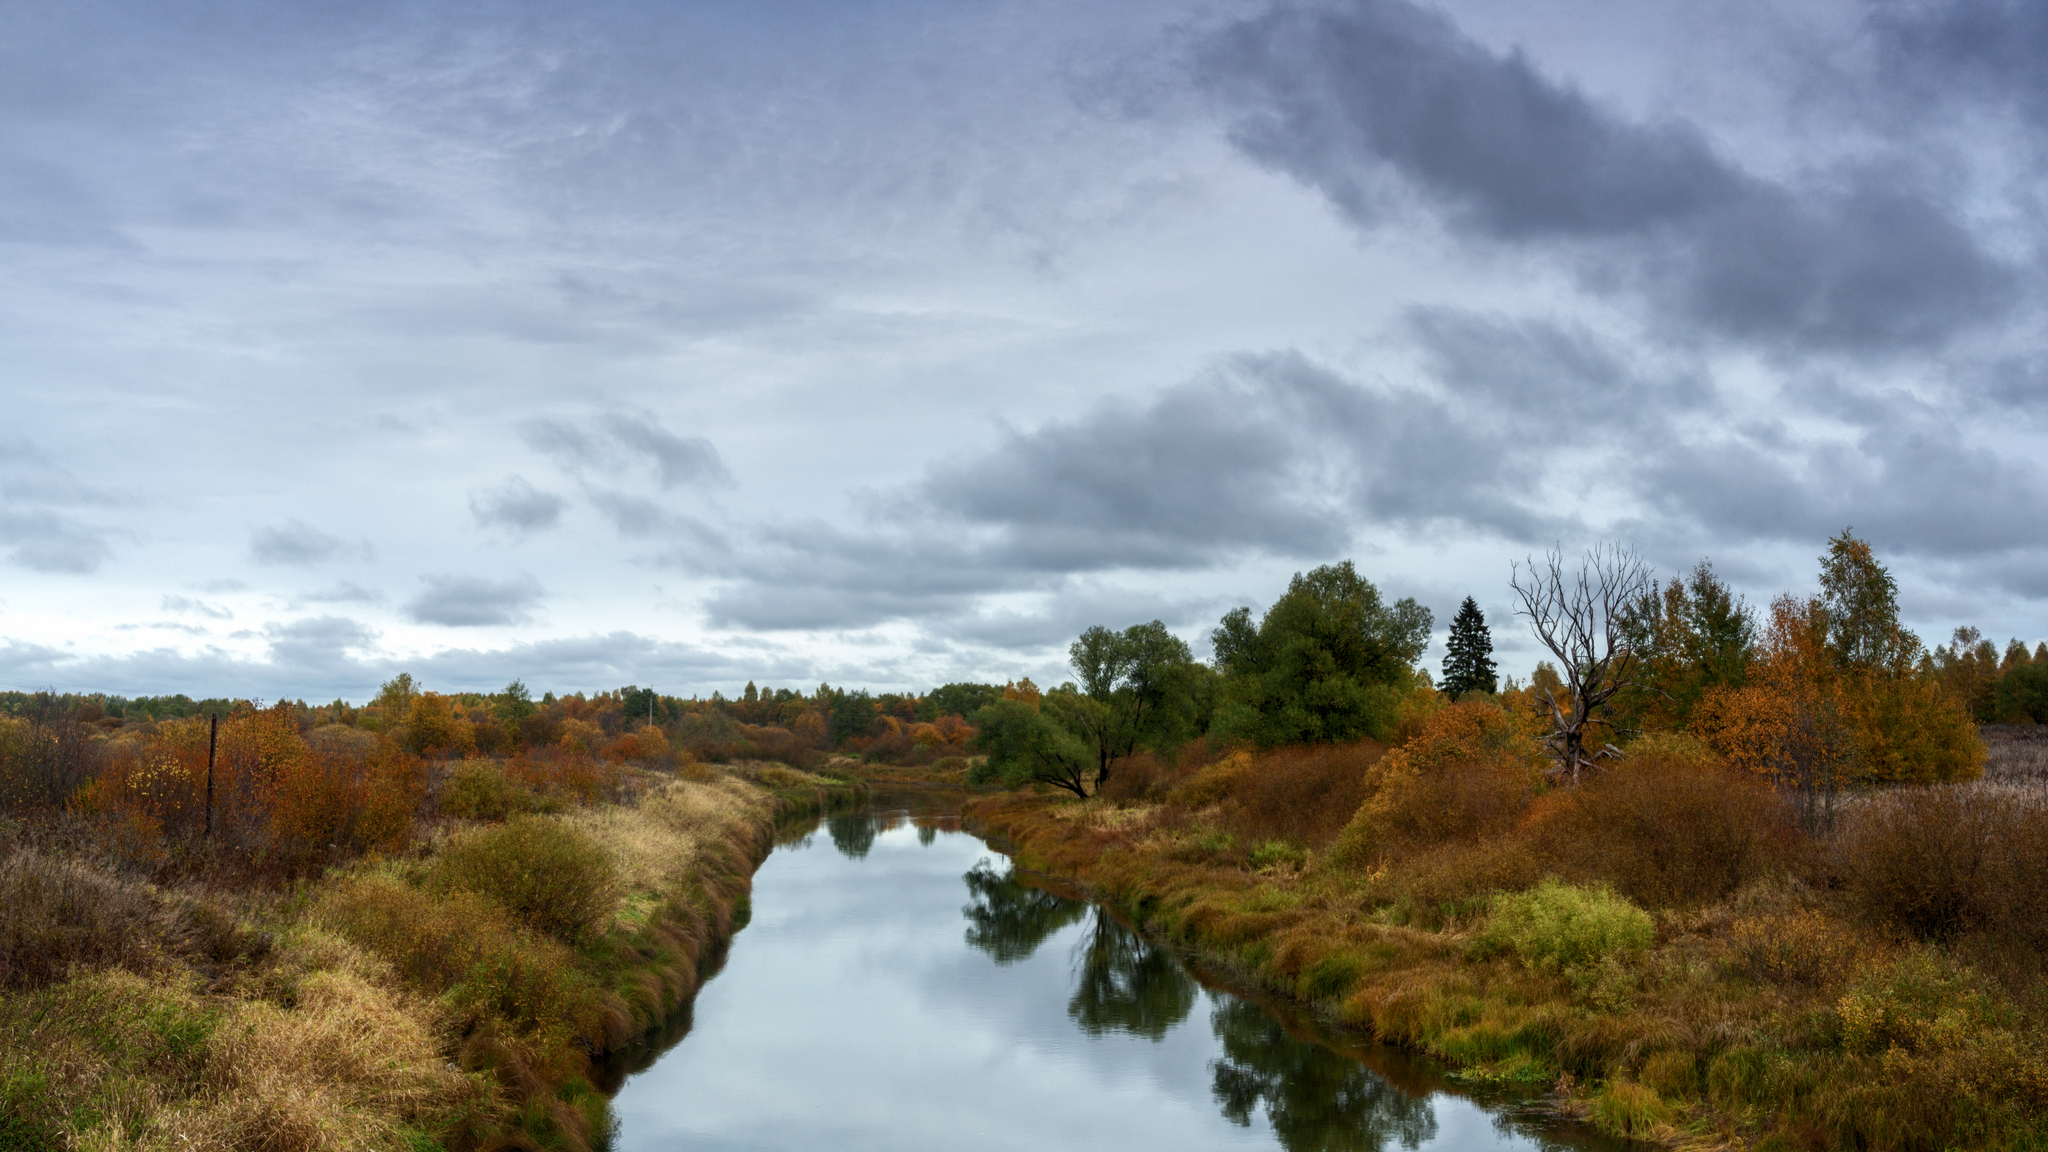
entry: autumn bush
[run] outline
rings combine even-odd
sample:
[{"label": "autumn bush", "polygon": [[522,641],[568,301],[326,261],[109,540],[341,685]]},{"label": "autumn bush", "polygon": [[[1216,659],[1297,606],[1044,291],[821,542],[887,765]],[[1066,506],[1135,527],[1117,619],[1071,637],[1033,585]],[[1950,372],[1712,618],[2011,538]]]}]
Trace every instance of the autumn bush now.
[{"label": "autumn bush", "polygon": [[1897,790],[1865,800],[1850,812],[1834,844],[1833,870],[1853,909],[1871,924],[1904,930],[1924,939],[1944,940],[1966,932],[1987,932],[2037,948],[2048,943],[2048,812],[2011,794],[1980,787],[1932,786]]},{"label": "autumn bush", "polygon": [[1400,850],[1506,832],[1542,785],[1538,762],[1508,713],[1490,704],[1471,701],[1429,711],[1415,726],[1409,741],[1375,760],[1359,782],[1360,799],[1342,829],[1332,853],[1341,861],[1365,865]]},{"label": "autumn bush", "polygon": [[1277,839],[1312,848],[1321,848],[1337,837],[1366,795],[1368,769],[1386,753],[1383,745],[1369,739],[1346,744],[1289,746],[1260,754],[1252,765],[1238,774],[1221,818],[1227,829],[1248,842],[1261,843]]},{"label": "autumn bush", "polygon": [[440,889],[469,891],[491,900],[514,917],[540,931],[571,944],[589,939],[607,922],[620,896],[616,868],[600,847],[574,829],[556,821],[529,816],[453,838],[435,858],[429,885]]},{"label": "autumn bush", "polygon": [[1693,906],[1724,898],[1747,882],[1789,864],[1798,844],[1798,834],[1786,802],[1763,782],[1729,768],[1706,748],[1678,738],[1639,741],[1628,755],[1578,788],[1549,797],[1524,832],[1532,849],[1565,865],[1574,875],[1606,881],[1631,898],[1651,907]]},{"label": "autumn bush", "polygon": [[[515,780],[506,767],[494,761],[482,759],[464,759],[453,768],[442,785],[439,798],[439,810],[443,815],[481,821],[503,821],[515,815],[537,812],[550,807],[548,801],[520,780]],[[521,772],[524,777],[533,778],[530,772]]]}]

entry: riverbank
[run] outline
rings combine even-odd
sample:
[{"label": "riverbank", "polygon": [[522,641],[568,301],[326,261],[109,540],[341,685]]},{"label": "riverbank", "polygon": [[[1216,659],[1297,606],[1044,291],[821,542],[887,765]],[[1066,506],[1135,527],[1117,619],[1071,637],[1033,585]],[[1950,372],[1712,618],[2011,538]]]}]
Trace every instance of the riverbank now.
[{"label": "riverbank", "polygon": [[744,912],[752,873],[771,847],[779,820],[858,801],[862,786],[774,765],[738,765],[722,771],[690,766],[678,778],[650,773],[628,802],[517,816],[503,822],[441,821],[404,857],[366,860],[283,890],[226,890],[197,883],[151,885],[54,841],[15,843],[0,862],[0,900],[8,956],[46,956],[53,968],[0,997],[0,1148],[189,1149],[587,1149],[603,1132],[606,1099],[590,1085],[591,1058],[660,1024],[698,987],[700,964]]},{"label": "riverbank", "polygon": [[[2040,1148],[2048,1079],[2038,952],[2010,930],[1953,930],[1937,942],[1866,922],[1855,902],[1876,836],[1860,841],[1854,819],[1826,843],[1798,838],[1763,792],[1745,792],[1703,769],[1645,759],[1639,772],[1578,794],[1518,799],[1509,812],[1478,820],[1501,796],[1480,773],[1430,786],[1434,768],[1360,747],[1321,753],[1332,771],[1250,756],[1177,774],[1161,770],[1123,796],[1083,800],[1017,793],[967,802],[967,819],[1014,850],[1019,866],[1077,883],[1143,928],[1241,980],[1294,1000],[1335,1024],[1428,1054],[1472,1081],[1518,1085],[1608,1132],[1685,1148]],[[1926,843],[1945,803],[1962,812],[1991,801],[1928,793],[1893,809],[1873,804],[1898,844]],[[1406,816],[1434,827],[1403,826],[1401,789],[1429,787]],[[2016,809],[2001,816],[2039,843],[2034,817]],[[1940,869],[1908,860],[1898,873]]]}]

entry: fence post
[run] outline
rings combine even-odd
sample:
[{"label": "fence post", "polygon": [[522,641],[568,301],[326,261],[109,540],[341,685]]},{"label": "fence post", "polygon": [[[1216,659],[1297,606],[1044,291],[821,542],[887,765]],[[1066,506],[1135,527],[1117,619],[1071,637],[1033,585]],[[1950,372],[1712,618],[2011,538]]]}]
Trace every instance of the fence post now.
[{"label": "fence post", "polygon": [[207,783],[204,838],[210,841],[213,822],[214,796],[214,778],[219,718],[217,712],[211,715],[207,772]]}]

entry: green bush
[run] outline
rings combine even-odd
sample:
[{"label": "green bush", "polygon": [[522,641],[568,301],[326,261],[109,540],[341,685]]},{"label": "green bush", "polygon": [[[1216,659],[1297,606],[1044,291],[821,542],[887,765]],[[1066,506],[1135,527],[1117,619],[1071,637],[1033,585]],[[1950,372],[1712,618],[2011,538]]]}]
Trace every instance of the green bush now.
[{"label": "green bush", "polygon": [[1604,885],[1588,888],[1568,885],[1552,879],[1527,892],[1498,894],[1479,942],[1489,950],[1511,950],[1531,967],[1551,971],[1590,967],[1613,955],[1647,948],[1654,936],[1654,923],[1648,914]]},{"label": "green bush", "polygon": [[600,847],[576,831],[548,818],[523,816],[502,825],[465,835],[444,849],[435,862],[430,880],[432,886],[468,891],[487,898],[537,930],[572,944],[595,936],[610,917],[619,895],[616,869]]},{"label": "green bush", "polygon": [[502,766],[493,761],[484,759],[465,759],[456,766],[442,790],[439,805],[443,815],[486,821],[503,821],[514,815],[541,811],[545,806],[544,801],[530,789],[508,777]]}]

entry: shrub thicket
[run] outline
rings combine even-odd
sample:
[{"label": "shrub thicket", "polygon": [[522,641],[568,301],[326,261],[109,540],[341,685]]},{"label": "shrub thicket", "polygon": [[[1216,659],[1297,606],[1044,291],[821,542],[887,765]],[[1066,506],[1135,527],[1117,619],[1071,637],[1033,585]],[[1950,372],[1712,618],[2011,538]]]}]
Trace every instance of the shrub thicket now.
[{"label": "shrub thicket", "polygon": [[436,888],[468,891],[487,898],[519,920],[550,936],[574,944],[593,936],[611,916],[619,896],[616,869],[601,848],[579,832],[556,821],[529,816],[516,818],[505,824],[457,837],[434,859],[430,883]]},{"label": "shrub thicket", "polygon": [[1483,946],[1510,951],[1531,967],[1554,972],[1592,966],[1614,955],[1646,949],[1655,937],[1654,922],[1646,912],[1604,886],[1580,887],[1549,879],[1530,891],[1498,895],[1479,941]]}]

